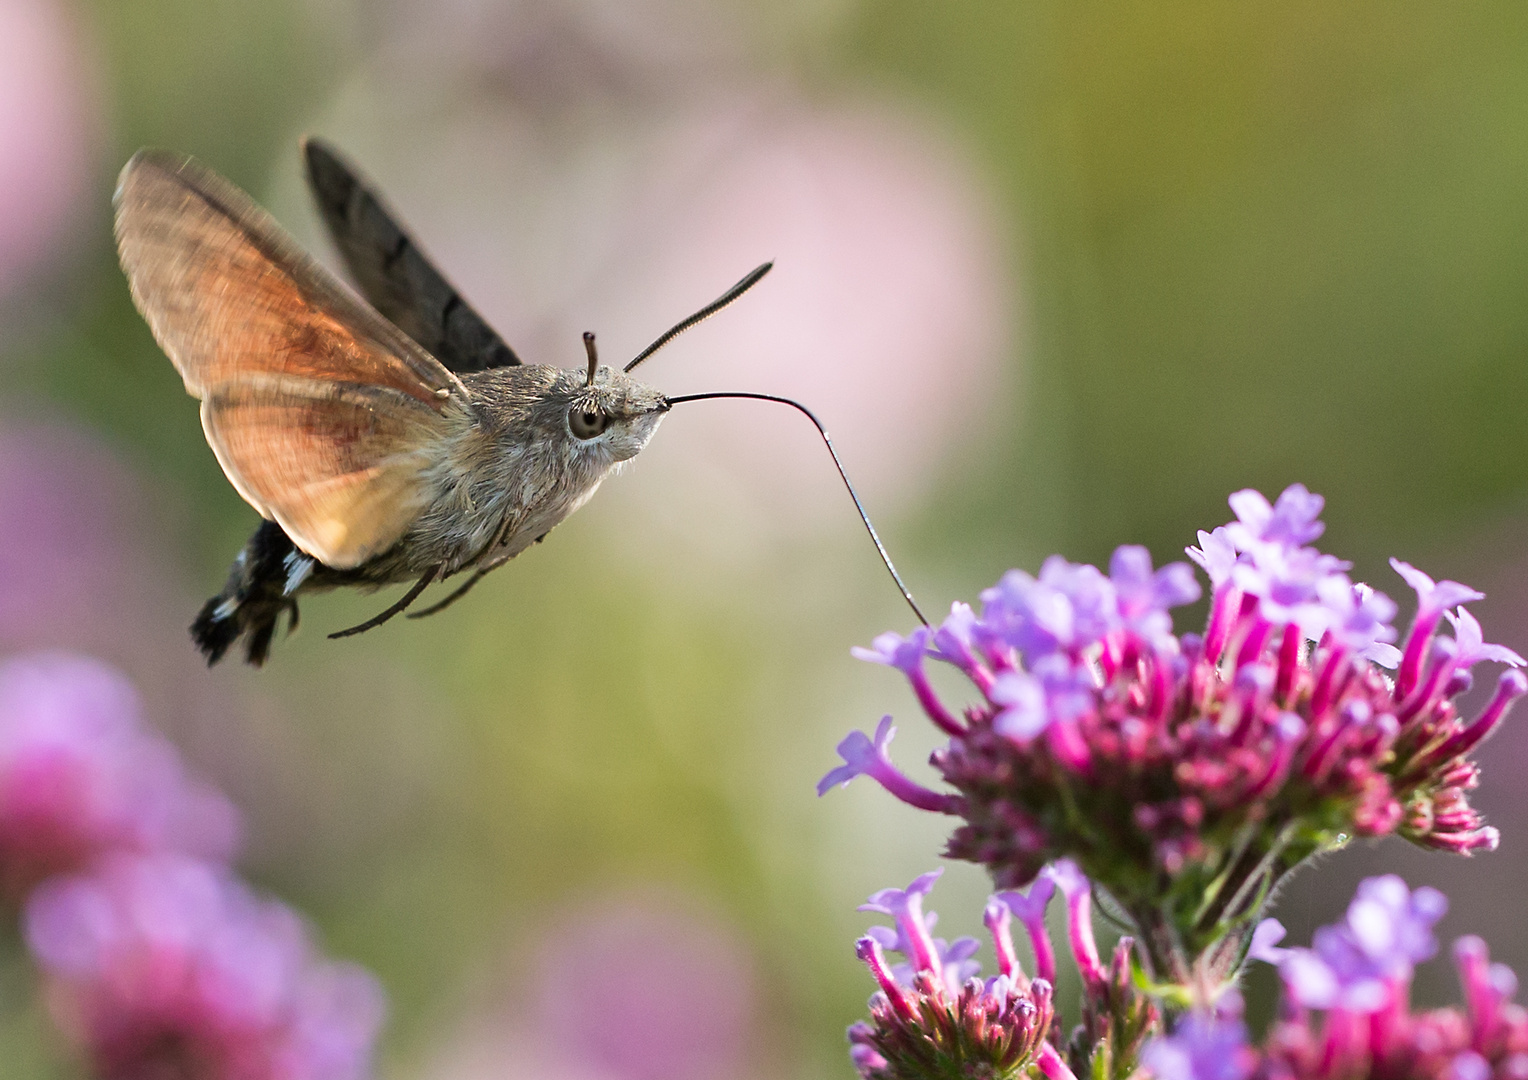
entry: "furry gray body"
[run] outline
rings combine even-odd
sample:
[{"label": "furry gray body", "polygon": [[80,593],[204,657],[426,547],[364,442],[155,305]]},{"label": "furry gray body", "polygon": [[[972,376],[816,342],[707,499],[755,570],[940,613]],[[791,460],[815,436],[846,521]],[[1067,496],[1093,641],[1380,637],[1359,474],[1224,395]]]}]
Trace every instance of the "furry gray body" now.
[{"label": "furry gray body", "polygon": [[[663,394],[609,368],[600,368],[591,386],[584,372],[539,365],[519,365],[463,374],[462,381],[470,393],[466,406],[452,412],[453,432],[436,446],[424,468],[433,496],[394,546],[354,568],[331,568],[299,548],[274,521],[264,521],[234,563],[222,592],[207,602],[192,627],[192,636],[213,663],[240,637],[246,638],[246,658],[256,665],[265,659],[280,615],[297,625],[299,596],[344,586],[377,587],[431,577],[439,580],[469,569],[481,574],[515,557],[584,504],[613,470],[645,448],[669,407]],[[573,433],[574,414],[599,416],[605,429],[585,439]]]},{"label": "furry gray body", "polygon": [[[585,387],[585,373],[541,365],[522,365],[466,374],[462,380],[470,392],[470,410],[460,414],[458,428],[425,470],[435,495],[396,546],[352,570],[352,581],[384,584],[416,579],[436,566],[440,577],[514,557],[584,504],[614,467],[638,454],[651,438],[668,406],[661,393],[608,368],[600,369],[593,385]],[[594,438],[580,439],[571,432],[569,418],[576,411],[608,417],[608,427]]]}]

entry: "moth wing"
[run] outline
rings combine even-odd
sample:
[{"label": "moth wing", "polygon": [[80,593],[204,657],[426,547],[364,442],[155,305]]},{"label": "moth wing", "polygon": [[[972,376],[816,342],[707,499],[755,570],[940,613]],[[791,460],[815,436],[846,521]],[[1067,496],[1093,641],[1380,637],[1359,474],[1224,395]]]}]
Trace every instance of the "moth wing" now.
[{"label": "moth wing", "polygon": [[266,518],[277,521],[299,547],[331,567],[350,568],[394,545],[427,502],[431,487],[423,468],[436,448],[472,414],[466,390],[437,360],[349,292],[296,246],[275,221],[235,186],[185,156],[143,150],[124,167],[114,199],[119,253],[136,304],[193,395],[201,399],[204,432],[226,475],[243,497]]},{"label": "moth wing", "polygon": [[454,372],[464,373],[521,364],[516,354],[438,271],[380,197],[337,150],[317,138],[305,139],[303,153],[309,186],[338,249],[360,292],[376,309]]}]

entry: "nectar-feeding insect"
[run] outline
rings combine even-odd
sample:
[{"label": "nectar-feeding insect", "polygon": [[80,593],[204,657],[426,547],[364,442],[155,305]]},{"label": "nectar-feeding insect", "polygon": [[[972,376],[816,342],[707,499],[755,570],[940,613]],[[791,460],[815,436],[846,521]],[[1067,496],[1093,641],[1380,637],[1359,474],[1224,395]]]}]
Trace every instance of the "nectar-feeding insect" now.
[{"label": "nectar-feeding insect", "polygon": [[799,402],[764,394],[716,393],[669,398],[628,374],[674,337],[733,302],[771,270],[766,262],[717,299],[665,332],[619,371],[600,366],[593,333],[584,334],[588,368],[568,369],[523,362],[432,265],[380,198],[336,151],[316,138],[303,143],[307,181],[360,297],[346,289],[240,189],[185,155],[141,150],[123,169],[114,198],[118,252],[136,304],[201,408],[203,431],[227,478],[264,520],[236,558],[223,589],[203,606],[190,631],[211,664],[242,638],[248,663],[263,664],[282,614],[296,627],[300,595],[340,587],[413,583],[399,600],[366,622],[329,636],[342,637],[371,629],[409,608],[430,585],[465,572],[465,582],[415,618],[439,612],[582,506],[616,466],[640,453],[674,404],[725,397],[774,401],[799,409],[817,426],[883,560],[908,603],[918,610],[886,554],[820,422]]}]

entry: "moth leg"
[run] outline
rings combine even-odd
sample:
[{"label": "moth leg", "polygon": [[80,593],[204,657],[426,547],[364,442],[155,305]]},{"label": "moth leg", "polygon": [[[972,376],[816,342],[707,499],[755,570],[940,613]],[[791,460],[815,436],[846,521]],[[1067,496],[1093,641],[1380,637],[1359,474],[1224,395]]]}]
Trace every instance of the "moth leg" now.
[{"label": "moth leg", "polygon": [[442,600],[421,611],[413,612],[407,615],[407,619],[421,619],[442,611],[453,604],[469,592],[481,579],[498,566],[502,565],[502,561],[492,563],[475,571],[469,579]]},{"label": "moth leg", "polygon": [[331,639],[345,638],[369,630],[384,623],[410,606],[431,582],[435,580],[440,570],[438,566],[429,570],[395,603],[369,620],[355,626],[327,635]]}]

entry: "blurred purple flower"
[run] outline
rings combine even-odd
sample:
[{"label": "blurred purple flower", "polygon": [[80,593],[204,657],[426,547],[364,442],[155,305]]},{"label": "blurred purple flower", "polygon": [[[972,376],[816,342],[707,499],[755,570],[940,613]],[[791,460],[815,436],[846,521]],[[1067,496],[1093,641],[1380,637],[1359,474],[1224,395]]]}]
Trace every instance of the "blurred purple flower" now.
[{"label": "blurred purple flower", "polygon": [[1480,662],[1489,661],[1520,667],[1528,663],[1521,655],[1504,646],[1485,643],[1480,623],[1468,610],[1461,606],[1455,611],[1445,611],[1444,614],[1454,628],[1454,639],[1459,651],[1454,661],[1457,668],[1467,669]]},{"label": "blurred purple flower", "polygon": [[1221,526],[1210,532],[1200,530],[1197,535],[1200,547],[1187,547],[1186,552],[1192,560],[1204,570],[1213,587],[1217,589],[1229,581],[1238,557],[1238,551],[1226,526]]},{"label": "blurred purple flower", "polygon": [[1147,641],[1154,643],[1171,634],[1172,626],[1169,609],[1197,601],[1201,595],[1201,588],[1187,563],[1175,562],[1153,571],[1150,552],[1142,546],[1125,545],[1116,549],[1110,561],[1110,579],[1116,590],[1119,616],[1125,627]]},{"label": "blurred purple flower", "polygon": [[240,830],[236,811],[218,792],[186,775],[173,746],[143,726],[136,692],[122,675],[95,660],[59,653],[43,653],[0,662],[0,894],[17,901],[33,885],[51,874],[78,870],[95,857],[112,850],[177,850],[215,859],[231,856]]},{"label": "blurred purple flower", "polygon": [[[632,890],[620,897],[576,911],[542,941],[531,986],[537,996],[532,1015],[537,1039],[550,1059],[613,1080],[707,1080],[746,1073],[751,1032],[760,1023],[758,993],[750,952],[742,936],[728,923],[682,897]],[[559,1069],[544,1067],[531,1075],[564,1075]]]},{"label": "blurred purple flower", "polygon": [[356,1080],[369,1074],[372,1045],[384,1013],[381,991],[369,975],[354,966],[324,961],[315,954],[298,917],[284,905],[257,897],[222,866],[175,855],[109,857],[87,875],[51,879],[33,892],[24,913],[26,939],[46,978],[50,1008],[60,1026],[82,1048],[100,1080],[140,1080],[145,1077],[194,1077],[198,1080]]},{"label": "blurred purple flower", "polygon": [[906,637],[892,632],[882,633],[874,639],[870,648],[856,646],[851,649],[851,654],[856,658],[864,661],[888,665],[908,675],[920,666],[927,649],[929,630],[919,627]]},{"label": "blurred purple flower", "polygon": [[[1228,995],[1222,1001],[1223,1008],[1217,1012],[1195,1010],[1182,1017],[1171,1035],[1153,1039],[1146,1044],[1141,1056],[1142,1065],[1159,1080],[1245,1080],[1257,1063],[1256,1053],[1248,1046],[1246,1025],[1240,1019],[1239,1001]],[[1236,1003],[1229,1011],[1223,1009],[1228,998]]]},{"label": "blurred purple flower", "polygon": [[[1447,905],[1442,895],[1426,887],[1410,891],[1400,879],[1391,876],[1363,881],[1344,921],[1318,931],[1311,949],[1277,949],[1284,928],[1269,919],[1256,930],[1250,956],[1279,965],[1285,992],[1282,1017],[1267,1033],[1253,1076],[1258,1080],[1517,1080],[1528,1075],[1528,1011],[1511,1002],[1518,980],[1506,965],[1492,963],[1484,942],[1472,936],[1459,939],[1452,950],[1466,1005],[1412,1013],[1409,998],[1414,964],[1431,956],[1436,948],[1431,928]],[[1204,1073],[1184,1074],[1170,1057],[1153,1060],[1149,1050],[1146,1062],[1158,1080],[1198,1080]]]},{"label": "blurred purple flower", "polygon": [[0,545],[0,642],[31,643],[47,637],[51,628],[76,627],[105,617],[120,586],[129,580],[127,553],[122,543],[125,522],[132,517],[132,484],[120,466],[106,451],[66,429],[40,425],[0,428],[0,533],[6,541]]},{"label": "blurred purple flower", "polygon": [[1435,889],[1424,887],[1411,891],[1397,875],[1389,875],[1363,880],[1343,922],[1317,930],[1311,949],[1280,949],[1274,947],[1283,934],[1277,920],[1268,920],[1255,932],[1252,956],[1278,965],[1289,998],[1304,1007],[1320,1009],[1339,1008],[1352,1012],[1372,1012],[1391,1006],[1400,988],[1409,982],[1414,964],[1435,955],[1437,945],[1431,929],[1447,910],[1447,899]]}]

